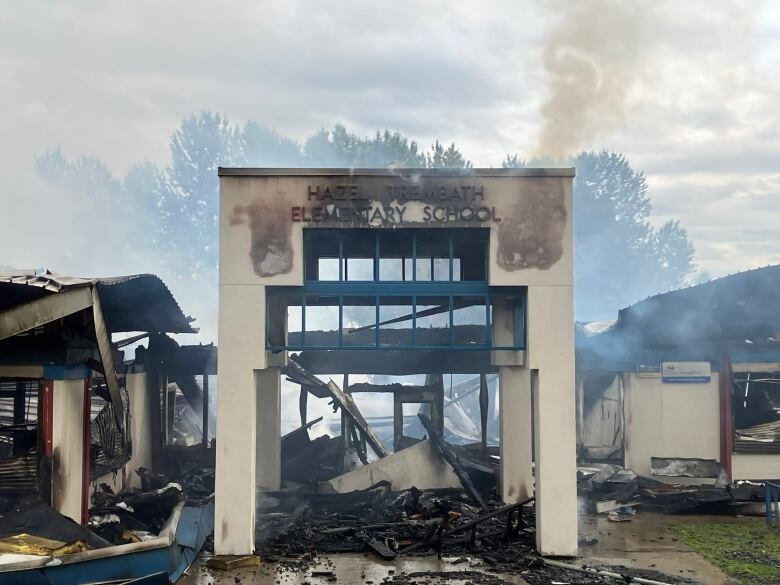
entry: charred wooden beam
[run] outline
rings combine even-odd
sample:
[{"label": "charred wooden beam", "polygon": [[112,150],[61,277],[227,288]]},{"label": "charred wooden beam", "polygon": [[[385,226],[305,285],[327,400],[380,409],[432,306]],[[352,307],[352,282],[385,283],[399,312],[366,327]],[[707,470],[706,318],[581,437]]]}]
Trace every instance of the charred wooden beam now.
[{"label": "charred wooden beam", "polygon": [[[334,409],[341,408],[343,412],[357,428],[378,457],[383,458],[389,454],[381,442],[365,419],[350,395],[341,390],[332,380],[327,384],[308,371],[294,360],[290,359],[287,364],[282,370],[289,380],[300,385],[319,398],[331,397]],[[345,441],[347,437],[343,435]]]},{"label": "charred wooden beam", "polygon": [[423,385],[404,385],[399,383],[387,384],[355,383],[349,385],[348,389],[349,393],[361,393],[365,392],[388,393],[410,393],[430,391],[436,391],[441,387],[437,384]]},{"label": "charred wooden beam", "polygon": [[473,484],[465,468],[461,463],[459,457],[443,439],[439,434],[437,430],[426,415],[420,413],[418,416],[426,430],[431,440],[443,457],[452,467],[467,494],[483,509],[486,505],[484,500]]},{"label": "charred wooden beam", "polygon": [[480,416],[481,428],[481,440],[483,447],[487,448],[487,424],[488,418],[489,396],[486,374],[480,374],[479,397]]}]

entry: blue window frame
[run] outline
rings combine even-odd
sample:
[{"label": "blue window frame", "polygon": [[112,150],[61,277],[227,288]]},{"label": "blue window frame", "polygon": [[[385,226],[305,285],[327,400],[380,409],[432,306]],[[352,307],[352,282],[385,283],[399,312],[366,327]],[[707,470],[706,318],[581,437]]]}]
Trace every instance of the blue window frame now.
[{"label": "blue window frame", "polygon": [[[489,287],[487,278],[489,230],[452,228],[391,230],[373,229],[304,229],[304,287],[267,287],[266,348],[273,351],[315,349],[466,349],[470,350],[525,349],[525,287]],[[494,343],[494,310],[511,311],[512,332],[501,332],[502,343]],[[505,314],[501,325],[506,330]]]}]

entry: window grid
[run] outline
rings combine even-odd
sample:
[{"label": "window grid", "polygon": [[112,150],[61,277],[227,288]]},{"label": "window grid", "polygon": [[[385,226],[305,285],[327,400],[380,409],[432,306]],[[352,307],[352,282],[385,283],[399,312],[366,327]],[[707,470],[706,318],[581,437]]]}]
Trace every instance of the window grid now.
[{"label": "window grid", "polygon": [[[381,235],[391,230],[372,229],[374,239],[373,270],[373,280],[350,280],[348,265],[348,258],[344,252],[344,241],[349,235],[349,231],[335,230],[320,230],[330,232],[338,238],[338,282],[461,282],[461,278],[455,279],[454,262],[454,235],[451,230],[443,229],[427,231],[423,234],[410,233],[421,230],[405,230],[412,240],[412,252],[410,257],[401,256],[401,280],[381,280],[380,261],[390,259],[382,257],[381,240]],[[446,237],[448,265],[448,279],[435,280],[435,260],[441,257],[432,254],[423,258],[418,258],[418,241],[423,235],[431,236],[433,232],[442,232],[442,239]],[[424,280],[418,280],[418,259],[428,259],[431,278]],[[484,279],[467,281],[470,282],[486,282],[488,269],[487,254],[487,242],[484,240],[485,247],[482,261],[482,272]],[[306,263],[305,281],[309,283],[320,282],[337,282],[333,280],[322,280],[310,274],[311,267]],[[411,260],[412,279],[407,281],[407,260]],[[317,260],[322,259],[336,260],[334,256],[316,256]],[[471,229],[464,229],[464,233],[471,232],[479,234],[481,230]],[[304,247],[307,254],[311,253],[308,244]],[[304,237],[309,232],[314,230],[305,230]]]},{"label": "window grid", "polygon": [[[411,298],[409,318],[411,325],[411,344],[383,345],[379,339],[383,327],[380,316],[381,299],[398,298],[398,294],[388,294],[362,295],[353,293],[334,295],[327,295],[328,300],[335,300],[338,304],[338,345],[318,345],[307,342],[307,296],[313,296],[301,291],[301,320],[300,343],[288,343],[284,345],[267,344],[267,349],[274,351],[289,350],[375,349],[444,349],[449,348],[463,350],[512,350],[525,349],[523,337],[524,311],[521,306],[514,320],[516,337],[521,337],[512,345],[492,345],[493,322],[489,294],[473,294],[463,295],[454,293],[432,294],[427,291],[423,294],[411,293],[404,295]],[[372,299],[374,306],[374,324],[365,327],[373,328],[373,344],[358,345],[344,344],[344,297]],[[454,315],[457,300],[467,297],[481,300],[484,304],[484,343],[456,343]],[[431,306],[431,302],[425,302],[432,297],[446,298],[448,306],[442,310],[441,314],[447,314],[448,324],[448,343],[436,344],[418,343],[418,306]],[[461,304],[460,308],[470,306]],[[471,306],[482,306],[480,303]],[[269,317],[267,313],[266,324]]]},{"label": "window grid", "polygon": [[[481,267],[482,280],[461,280],[465,275],[463,257],[459,256],[459,277],[456,281],[454,267],[456,231],[444,229],[428,230],[405,230],[404,235],[411,237],[411,258],[401,254],[400,272],[401,280],[381,280],[382,234],[390,230],[371,230],[373,238],[373,280],[349,280],[348,260],[345,256],[345,240],[357,230],[305,230],[304,234],[315,232],[327,232],[338,239],[338,246],[331,240],[332,252],[338,251],[338,280],[317,280],[311,276],[321,277],[319,260],[323,258],[334,260],[333,256],[319,256],[316,250],[310,249],[312,242],[306,242],[304,250],[314,261],[314,266],[305,260],[305,282],[303,287],[272,287],[269,291],[286,289],[283,294],[293,294],[301,305],[301,331],[297,334],[301,343],[273,344],[267,341],[266,348],[273,351],[292,350],[377,349],[446,349],[469,350],[512,350],[525,349],[525,303],[520,301],[513,317],[515,336],[513,345],[492,345],[493,329],[491,302],[491,291],[487,279],[488,252],[486,234],[482,233]],[[307,321],[307,301],[308,297],[317,297],[338,303],[338,320],[337,345],[317,345],[307,339]],[[431,296],[446,300],[449,306],[440,313],[447,313],[448,333],[447,343],[431,345],[418,342],[418,306]],[[344,342],[345,331],[344,314],[345,298],[371,299],[375,307],[373,325],[362,326],[358,329],[373,328],[373,343],[360,345]],[[396,329],[381,325],[381,308],[393,306],[381,303],[386,298],[410,298],[408,320],[411,326],[410,343],[391,344],[383,343],[381,332]],[[484,322],[462,324],[484,326],[484,343],[456,343],[455,314],[456,300],[467,299],[480,299],[484,304]],[[435,249],[437,235],[446,246],[449,263],[448,280],[435,280],[434,258],[442,258],[433,251],[430,255],[430,280],[417,280],[419,242],[423,237]],[[411,260],[411,280],[406,279],[409,271],[407,260]],[[457,308],[465,308],[470,305],[460,302]],[[266,325],[270,322],[266,303]],[[458,234],[477,230],[464,230]],[[310,274],[313,267],[317,275]],[[475,265],[472,261],[472,275]]]}]

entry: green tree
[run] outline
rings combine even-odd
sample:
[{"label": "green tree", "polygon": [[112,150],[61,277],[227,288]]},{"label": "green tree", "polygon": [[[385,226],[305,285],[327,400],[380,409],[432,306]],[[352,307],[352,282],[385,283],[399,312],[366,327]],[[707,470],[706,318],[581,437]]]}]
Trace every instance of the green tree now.
[{"label": "green tree", "polygon": [[244,134],[239,127],[231,125],[225,117],[218,113],[204,111],[197,115],[193,115],[185,119],[173,134],[170,142],[171,164],[166,170],[168,188],[163,193],[160,205],[161,225],[159,241],[165,245],[162,250],[169,262],[174,273],[191,276],[195,281],[204,278],[210,281],[216,273],[218,260],[218,237],[219,189],[218,166],[232,167],[246,165]]},{"label": "green tree", "polygon": [[128,223],[136,226],[143,235],[132,246],[148,246],[162,259],[170,274],[182,278],[215,282],[218,259],[218,166],[282,167],[287,166],[329,167],[467,167],[471,164],[462,155],[454,143],[445,149],[437,140],[429,153],[421,152],[417,143],[398,132],[378,131],[372,136],[360,136],[339,124],[328,130],[320,129],[301,144],[251,120],[243,126],[232,125],[225,116],[215,112],[203,111],[183,120],[170,139],[171,164],[163,170],[148,162],[132,167],[123,180],[115,178],[100,160],[86,156],[71,162],[65,159],[59,149],[50,150],[36,159],[39,176],[49,181],[86,194],[95,201],[102,201],[116,208]]},{"label": "green tree", "polygon": [[432,146],[430,152],[426,154],[425,158],[426,162],[425,166],[432,168],[472,168],[472,163],[464,157],[456,146],[454,142],[449,145],[446,149],[438,140]]},{"label": "green tree", "polygon": [[[669,221],[657,229],[650,226],[649,219],[652,207],[644,174],[633,169],[624,155],[612,152],[582,152],[572,161],[577,171],[574,186],[575,315],[578,320],[595,320],[615,318],[617,311],[649,295],[673,289],[683,285],[694,270],[694,248],[685,230],[678,221]],[[502,164],[506,168],[532,166],[559,166],[549,161],[524,161],[516,155],[508,155]]]},{"label": "green tree", "polygon": [[378,167],[419,168],[471,168],[471,163],[462,154],[454,142],[446,147],[437,140],[428,152],[421,151],[417,142],[406,137],[400,133],[388,130],[378,131],[372,136],[361,136],[348,130],[340,123],[331,130],[322,129],[309,137],[303,146],[304,159],[307,166],[338,166],[354,168]]},{"label": "green tree", "polygon": [[255,167],[296,167],[304,164],[304,158],[301,145],[296,141],[280,134],[253,121],[248,121],[243,130],[244,156],[247,165]]}]

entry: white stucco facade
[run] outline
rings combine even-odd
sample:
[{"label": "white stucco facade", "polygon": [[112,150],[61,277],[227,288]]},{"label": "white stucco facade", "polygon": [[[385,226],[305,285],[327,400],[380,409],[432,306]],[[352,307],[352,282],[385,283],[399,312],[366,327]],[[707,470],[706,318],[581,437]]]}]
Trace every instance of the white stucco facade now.
[{"label": "white stucco facade", "polygon": [[625,421],[625,465],[636,473],[650,476],[651,466],[651,457],[682,457],[720,460],[720,422],[719,377],[718,372],[713,372],[709,383],[664,384],[661,377],[641,377],[634,373],[623,373]]},{"label": "white stucco facade", "polygon": [[82,523],[84,475],[84,442],[85,380],[81,379],[55,380],[53,384],[52,413],[52,508],[78,523]]},{"label": "white stucco facade", "polygon": [[[279,366],[283,358],[265,352],[266,287],[304,285],[303,230],[316,225],[305,220],[313,189],[333,188],[335,194],[343,184],[347,206],[352,193],[376,193],[366,204],[370,208],[365,224],[332,221],[315,224],[320,228],[374,227],[382,229],[475,227],[490,228],[487,267],[489,286],[526,287],[526,350],[496,350],[491,357],[501,379],[501,495],[509,503],[534,494],[537,500],[537,548],[544,554],[569,556],[577,553],[572,236],[572,169],[474,169],[467,173],[423,170],[378,171],[229,169],[221,171],[220,210],[219,391],[217,417],[215,552],[219,554],[245,554],[253,551],[256,490],[280,488]],[[432,222],[423,200],[402,198],[429,190],[479,193],[478,204],[488,210],[483,221]],[[390,222],[384,210],[404,204],[403,221]],[[537,471],[532,478],[532,443]],[[378,208],[381,221],[369,220]],[[449,203],[457,211],[463,203]]]}]

